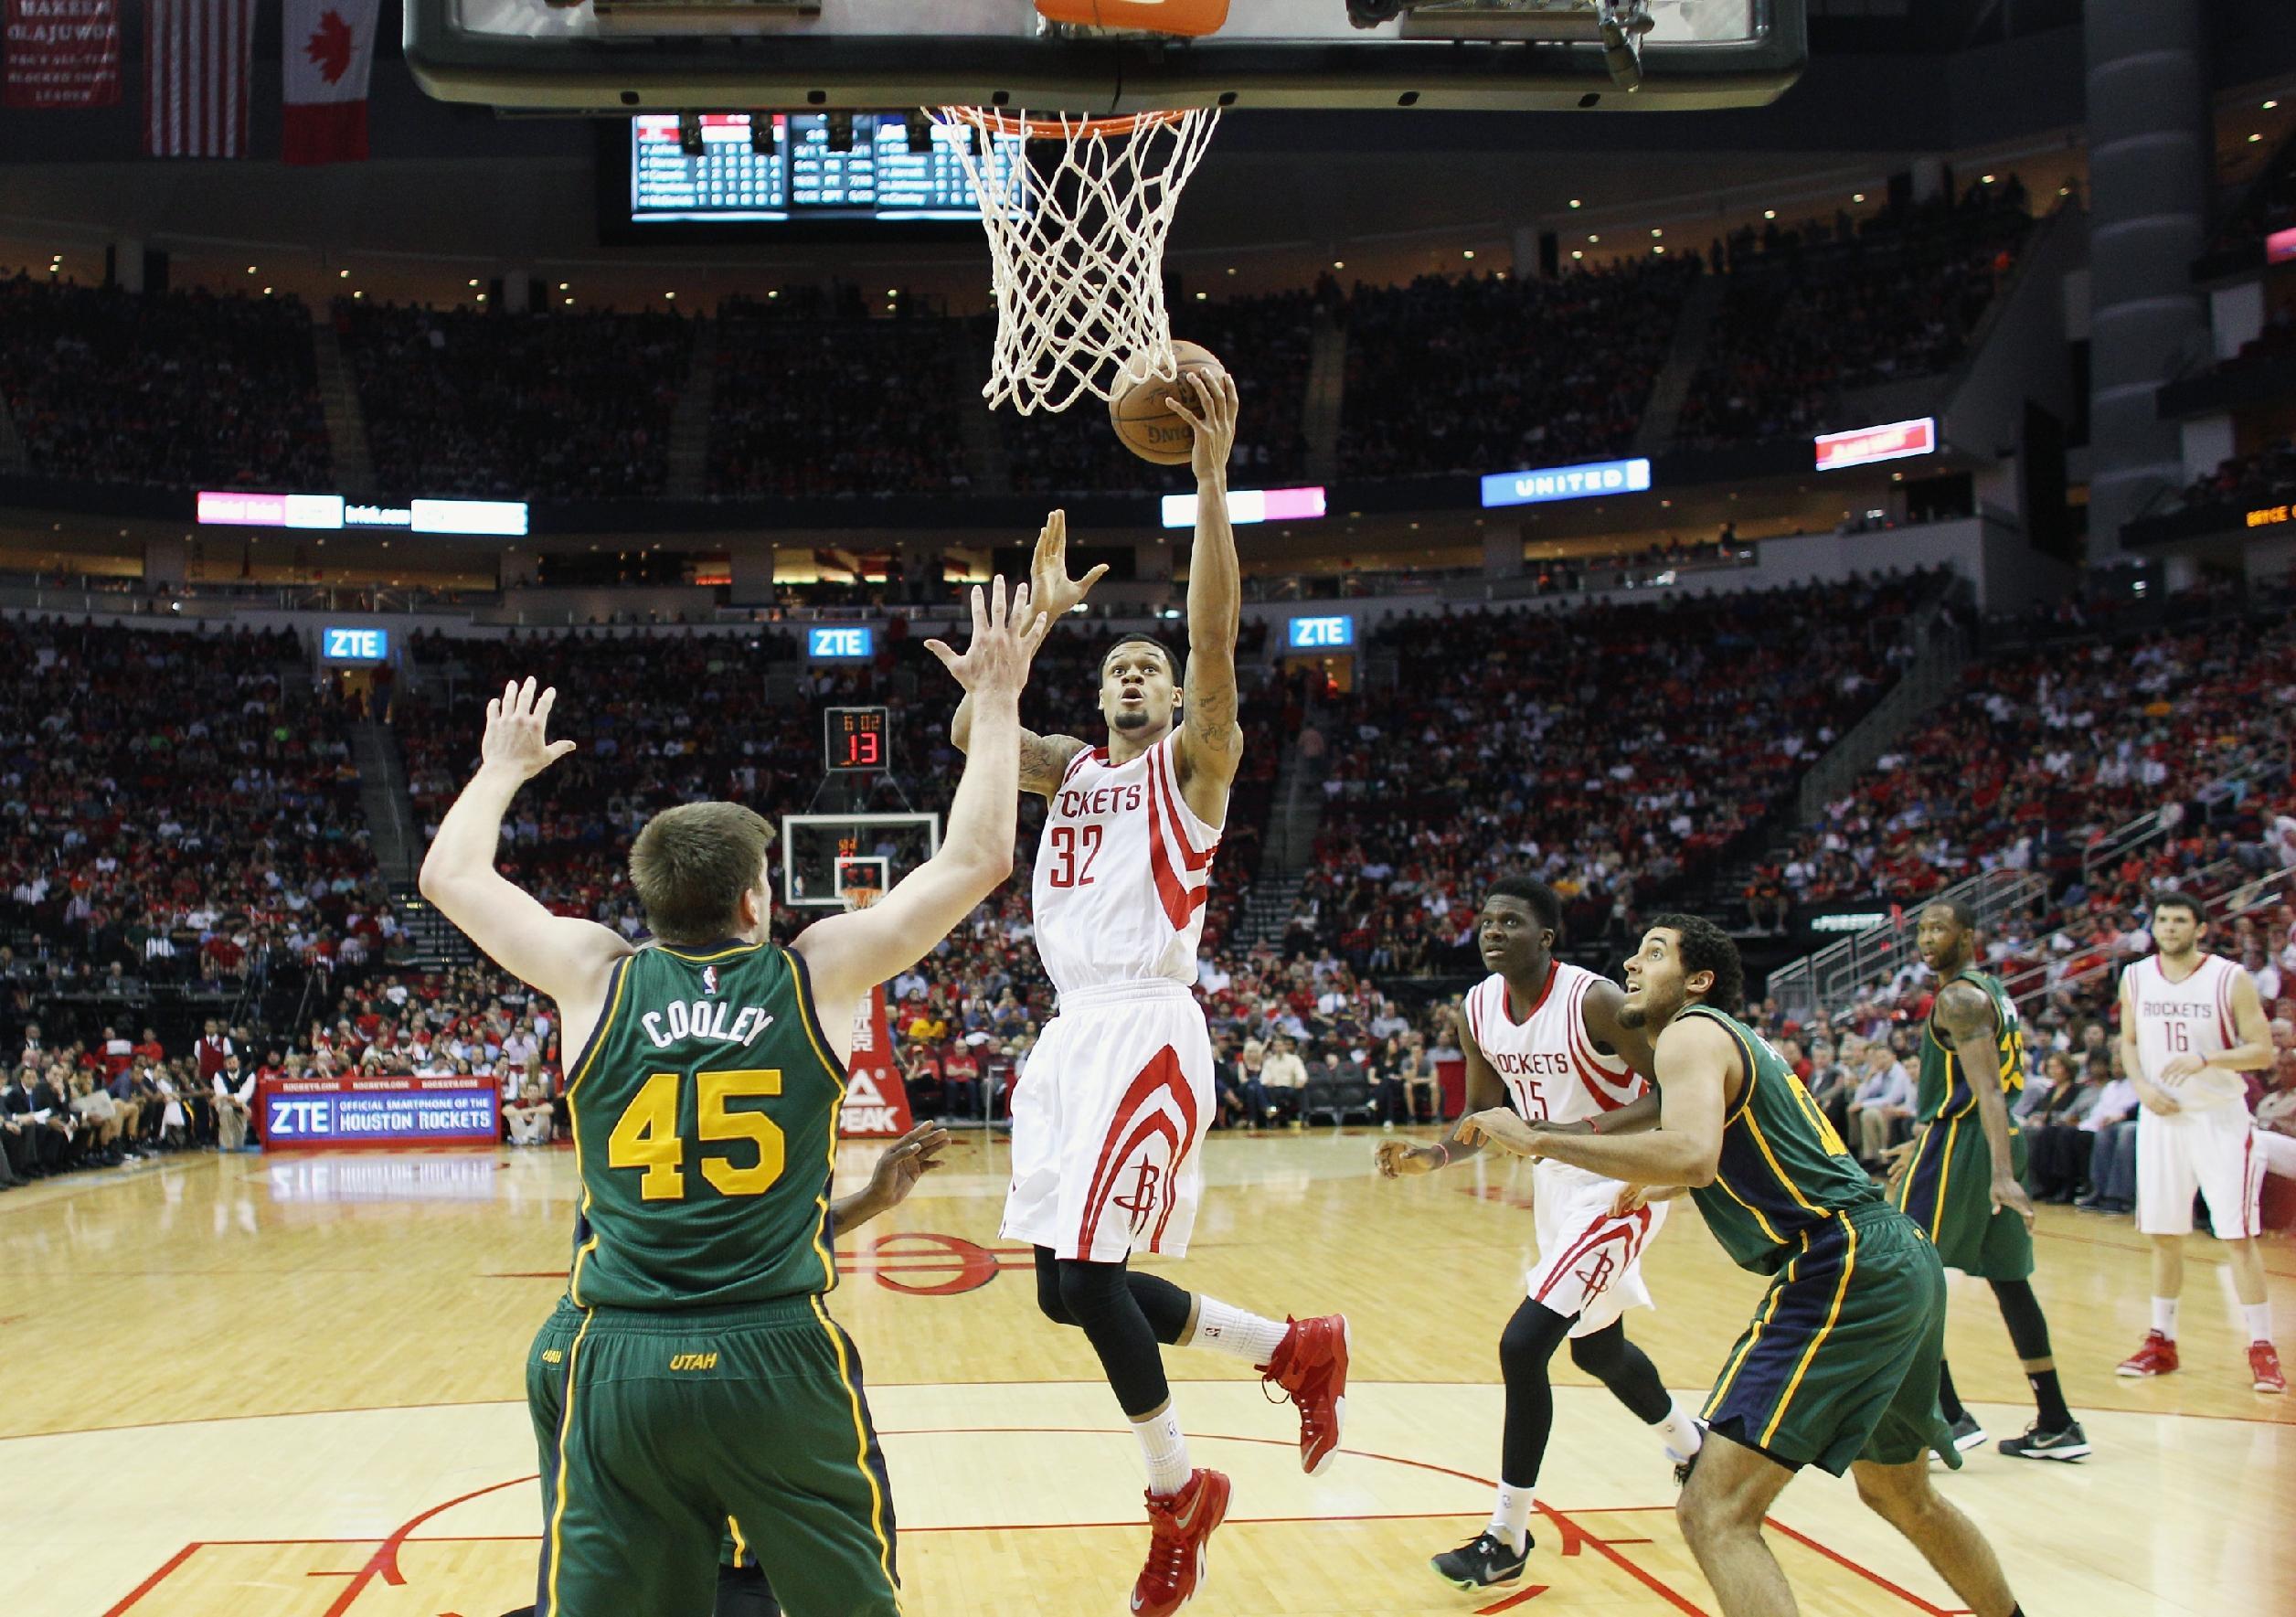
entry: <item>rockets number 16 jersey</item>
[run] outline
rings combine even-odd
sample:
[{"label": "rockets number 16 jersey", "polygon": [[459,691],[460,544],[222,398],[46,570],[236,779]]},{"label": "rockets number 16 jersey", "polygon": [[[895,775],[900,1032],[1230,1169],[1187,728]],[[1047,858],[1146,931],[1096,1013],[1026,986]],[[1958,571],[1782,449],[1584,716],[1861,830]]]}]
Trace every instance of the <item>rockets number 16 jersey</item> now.
[{"label": "rockets number 16 jersey", "polygon": [[1529,1121],[1578,1122],[1626,1105],[1645,1092],[1645,1081],[1617,1056],[1598,1052],[1585,1032],[1583,1001],[1600,977],[1594,973],[1557,960],[1542,994],[1519,1022],[1509,1008],[1505,979],[1495,973],[1469,992],[1464,1005],[1470,1031],[1483,1055],[1507,1087],[1514,1108]]},{"label": "rockets number 16 jersey", "polygon": [[1142,754],[1123,763],[1111,763],[1105,747],[1079,751],[1053,794],[1035,864],[1032,895],[1036,939],[1047,973],[1061,993],[1162,979],[1193,986],[1218,828],[1197,818],[1182,798],[1177,781],[1176,730]]}]

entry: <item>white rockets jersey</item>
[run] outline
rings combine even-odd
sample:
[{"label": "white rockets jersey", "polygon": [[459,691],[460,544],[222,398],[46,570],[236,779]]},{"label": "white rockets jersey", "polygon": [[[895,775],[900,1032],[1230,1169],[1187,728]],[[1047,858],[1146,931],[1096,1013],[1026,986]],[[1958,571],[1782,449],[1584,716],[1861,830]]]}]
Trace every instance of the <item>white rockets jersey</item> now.
[{"label": "white rockets jersey", "polygon": [[[2168,980],[2155,954],[2128,967],[2129,995],[2135,1013],[2139,1061],[2144,1077],[2156,1082],[2164,1065],[2176,1056],[2189,1053],[2206,1059],[2236,1047],[2239,1042],[2232,1009],[2235,977],[2242,968],[2222,956],[2203,952],[2195,970],[2180,983]],[[2229,1104],[2236,1112],[2246,1112],[2246,1083],[2239,1074],[2212,1068],[2170,1087],[2182,1104],[2206,1109]]]},{"label": "white rockets jersey", "polygon": [[1519,1023],[1509,1011],[1504,977],[1493,973],[1467,995],[1465,1005],[1470,1032],[1485,1058],[1506,1085],[1515,1111],[1530,1121],[1578,1122],[1623,1106],[1645,1093],[1646,1084],[1619,1056],[1599,1053],[1584,1029],[1584,996],[1600,978],[1590,971],[1557,961],[1542,995]]},{"label": "white rockets jersey", "polygon": [[1182,798],[1176,780],[1177,731],[1122,765],[1111,763],[1105,747],[1079,752],[1051,800],[1035,865],[1032,897],[1036,943],[1047,973],[1060,993],[1163,979],[1191,986],[1196,982],[1196,955],[1219,829],[1198,819]]}]

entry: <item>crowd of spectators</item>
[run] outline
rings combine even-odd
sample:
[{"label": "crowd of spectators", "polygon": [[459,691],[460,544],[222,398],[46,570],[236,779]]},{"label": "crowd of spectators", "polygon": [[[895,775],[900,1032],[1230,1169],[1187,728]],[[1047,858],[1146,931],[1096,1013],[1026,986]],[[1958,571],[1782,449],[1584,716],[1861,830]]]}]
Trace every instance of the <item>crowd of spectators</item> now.
[{"label": "crowd of spectators", "polygon": [[690,361],[692,324],[669,314],[494,314],[339,300],[333,316],[359,397],[375,477],[392,495],[551,500],[658,497],[666,492],[670,426]]},{"label": "crowd of spectators", "polygon": [[1338,459],[1345,475],[1364,477],[1469,473],[1567,463],[1622,453],[1631,446],[1699,265],[1655,256],[1547,279],[1504,275],[1423,276],[1400,288],[1355,287],[1345,308],[1349,347]]},{"label": "crowd of spectators", "polygon": [[309,312],[294,298],[218,296],[202,291],[143,293],[37,281],[21,273],[0,282],[0,390],[33,472],[87,482],[309,491],[331,486],[329,437],[318,393]]},{"label": "crowd of spectators", "polygon": [[2102,872],[2097,901],[2121,906],[2166,874],[2161,861],[2228,859],[2242,846],[2257,859],[2296,864],[2296,825],[2273,829],[2294,804],[2285,715],[2296,697],[2296,625],[2280,616],[2011,651],[1971,665],[1961,695],[1893,745],[1780,856],[1771,877],[1799,903],[1887,897],[1902,902],[1985,869],[2033,870],[2059,893],[2082,881],[2099,835],[2152,813],[2169,834],[2149,853]]},{"label": "crowd of spectators", "polygon": [[1881,697],[1908,654],[1907,618],[1945,582],[1941,574],[1891,575],[1851,583],[1546,612],[1530,607],[1389,618],[1374,628],[1371,644],[1398,660],[1394,685],[1329,696],[1298,741],[1325,800],[1314,853],[1286,938],[1293,948],[1329,947],[1358,972],[1410,975],[1459,963],[1482,884],[1508,868],[1539,874],[1565,898],[1568,932],[1585,938],[1628,935],[1641,896],[1713,856],[1769,811],[1834,739]]},{"label": "crowd of spectators", "polygon": [[2229,457],[2210,473],[2195,481],[2184,493],[2186,507],[2248,506],[2286,502],[2296,496],[2296,438],[2281,437],[2249,454]]},{"label": "crowd of spectators", "polygon": [[184,991],[259,988],[282,967],[313,962],[357,963],[380,952],[393,921],[376,885],[341,707],[309,679],[307,659],[292,633],[118,628],[51,620],[0,620],[0,662],[12,671],[0,694],[0,887],[9,894],[8,942],[41,949],[47,991],[95,1000],[163,984]]},{"label": "crowd of spectators", "polygon": [[721,496],[831,497],[963,491],[972,481],[958,411],[976,405],[955,391],[949,323],[923,318],[870,319],[856,309],[839,313],[793,296],[769,300],[728,299],[716,322],[714,378],[709,414],[708,488]]},{"label": "crowd of spectators", "polygon": [[1811,435],[1842,427],[1834,409],[1846,391],[1944,372],[1957,363],[1980,319],[2008,276],[2032,225],[2025,193],[2013,177],[2006,185],[1972,186],[1957,204],[1945,199],[1866,218],[1741,234],[1722,251],[1730,270],[1723,300],[1677,424],[1678,441],[1695,446]]}]

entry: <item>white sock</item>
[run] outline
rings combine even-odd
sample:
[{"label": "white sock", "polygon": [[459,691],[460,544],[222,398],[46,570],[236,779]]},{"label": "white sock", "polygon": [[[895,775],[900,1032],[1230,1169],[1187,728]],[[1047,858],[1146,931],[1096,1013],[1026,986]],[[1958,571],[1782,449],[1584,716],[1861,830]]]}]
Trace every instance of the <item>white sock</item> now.
[{"label": "white sock", "polygon": [[1194,1331],[1183,1346],[1206,1348],[1246,1359],[1256,1366],[1270,1362],[1290,1327],[1285,1322],[1266,1319],[1199,1293],[1197,1297],[1197,1315]]},{"label": "white sock", "polygon": [[2176,1339],[2176,1321],[2179,1303],[2177,1299],[2156,1297],[2152,1298],[2152,1330],[2173,1342]]},{"label": "white sock", "polygon": [[1518,1552],[1525,1548],[1528,1534],[1527,1522],[1535,1503],[1535,1486],[1527,1485],[1518,1488],[1502,1483],[1499,1488],[1496,1505],[1487,1530]]},{"label": "white sock", "polygon": [[2269,1302],[2253,1305],[2242,1305],[2242,1312],[2252,1343],[2269,1343],[2271,1339],[2270,1305]]},{"label": "white sock", "polygon": [[1679,1464],[1693,1458],[1703,1446],[1703,1435],[1690,1413],[1678,1399],[1672,1399],[1669,1414],[1651,1425],[1660,1434],[1667,1458]]},{"label": "white sock", "polygon": [[1177,1493],[1187,1483],[1190,1470],[1186,1441],[1173,1407],[1168,1402],[1162,1412],[1131,1422],[1142,1447],[1148,1477],[1148,1492],[1160,1496]]}]

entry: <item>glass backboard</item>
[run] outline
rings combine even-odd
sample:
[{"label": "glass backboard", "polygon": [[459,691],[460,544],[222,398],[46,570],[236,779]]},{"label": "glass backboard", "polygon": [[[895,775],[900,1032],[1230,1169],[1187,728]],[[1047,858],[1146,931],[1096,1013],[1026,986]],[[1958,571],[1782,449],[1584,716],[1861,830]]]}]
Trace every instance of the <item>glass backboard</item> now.
[{"label": "glass backboard", "polygon": [[930,814],[880,814],[854,815],[788,814],[781,821],[784,903],[792,908],[842,908],[848,889],[860,886],[879,895],[933,856],[939,847],[939,816]]},{"label": "glass backboard", "polygon": [[[420,83],[436,97],[533,111],[853,109],[958,104],[1111,114],[1167,107],[1551,110],[1708,109],[1767,103],[1794,81],[1805,60],[1804,0],[1641,0],[1639,16],[1622,0],[1234,0],[1217,32],[1185,39],[1050,21],[1032,0],[406,0],[406,54]],[[1638,88],[1629,90],[1600,30],[1605,12],[1636,18]]]}]

